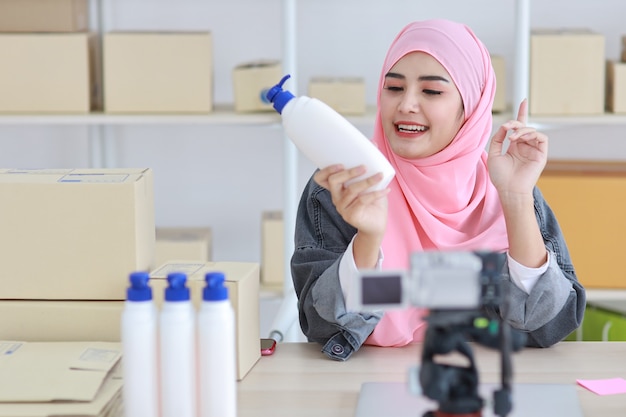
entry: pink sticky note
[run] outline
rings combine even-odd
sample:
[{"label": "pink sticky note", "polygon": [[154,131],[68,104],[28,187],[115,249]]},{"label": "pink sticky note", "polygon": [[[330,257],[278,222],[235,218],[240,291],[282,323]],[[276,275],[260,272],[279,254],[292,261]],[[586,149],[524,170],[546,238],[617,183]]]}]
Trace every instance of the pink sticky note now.
[{"label": "pink sticky note", "polygon": [[587,389],[599,395],[610,395],[615,394],[626,393],[626,380],[622,378],[611,378],[609,379],[587,380],[577,380],[577,383]]}]

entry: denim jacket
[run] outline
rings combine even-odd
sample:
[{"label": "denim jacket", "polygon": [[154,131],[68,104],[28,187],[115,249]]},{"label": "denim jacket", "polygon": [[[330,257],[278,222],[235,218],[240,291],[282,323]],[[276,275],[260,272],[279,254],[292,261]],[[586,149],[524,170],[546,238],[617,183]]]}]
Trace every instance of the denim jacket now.
[{"label": "denim jacket", "polygon": [[[330,193],[311,179],[305,188],[298,208],[295,235],[295,248],[291,261],[291,272],[298,301],[299,319],[302,331],[310,341],[320,343],[325,354],[334,360],[346,360],[363,344],[381,318],[381,313],[367,313],[347,312],[339,279],[339,262],[357,230],[343,220],[332,203]],[[533,192],[535,213],[547,250],[551,253],[549,266],[528,295],[508,278],[508,266],[505,265],[502,284],[510,296],[510,311],[500,312],[514,328],[527,333],[527,346],[548,347],[562,340],[581,325],[586,303],[585,290],[577,279],[573,265],[558,222],[539,190],[536,186]]]}]

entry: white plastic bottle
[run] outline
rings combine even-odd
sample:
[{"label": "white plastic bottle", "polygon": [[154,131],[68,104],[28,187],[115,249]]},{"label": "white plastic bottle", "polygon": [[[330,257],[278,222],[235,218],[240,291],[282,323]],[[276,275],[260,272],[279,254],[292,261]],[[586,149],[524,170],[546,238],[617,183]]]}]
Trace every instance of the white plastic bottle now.
[{"label": "white plastic bottle", "polygon": [[208,272],[205,277],[206,284],[203,293],[203,300],[198,315],[198,356],[200,417],[236,417],[237,413],[236,395],[237,389],[235,331],[235,319],[234,312],[228,297],[228,289],[224,286],[225,276],[220,272]]},{"label": "white plastic bottle", "polygon": [[127,297],[121,319],[121,338],[123,354],[123,393],[124,413],[125,417],[158,417],[158,409],[159,405],[158,394],[157,311],[153,302],[152,291],[149,285],[149,274],[145,272],[132,272],[129,277],[130,285],[127,291]]},{"label": "white plastic bottle", "polygon": [[355,181],[375,174],[379,172],[383,173],[383,180],[369,189],[374,190],[385,188],[395,175],[395,171],[389,162],[371,141],[366,137],[352,124],[328,105],[317,99],[305,96],[296,97],[290,92],[282,89],[282,85],[290,76],[286,75],[281,81],[267,92],[266,97],[273,105],[274,109],[281,114],[283,126],[286,134],[301,152],[306,156],[320,169],[333,164],[342,164],[346,169],[361,165],[365,165],[367,169],[366,173],[358,177]]},{"label": "white plastic bottle", "polygon": [[196,350],[195,327],[195,312],[190,299],[190,291],[186,284],[187,276],[183,273],[174,272],[167,275],[168,285],[165,291],[165,297],[159,317],[161,408],[162,417],[196,417],[197,408],[196,399]]}]

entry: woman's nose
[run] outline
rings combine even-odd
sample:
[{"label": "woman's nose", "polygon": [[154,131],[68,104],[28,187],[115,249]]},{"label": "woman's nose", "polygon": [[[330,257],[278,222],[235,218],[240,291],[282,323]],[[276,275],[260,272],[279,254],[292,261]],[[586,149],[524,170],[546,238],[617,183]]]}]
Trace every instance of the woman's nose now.
[{"label": "woman's nose", "polygon": [[398,110],[403,113],[414,113],[418,112],[420,107],[418,98],[414,95],[410,94],[405,94],[399,104]]}]

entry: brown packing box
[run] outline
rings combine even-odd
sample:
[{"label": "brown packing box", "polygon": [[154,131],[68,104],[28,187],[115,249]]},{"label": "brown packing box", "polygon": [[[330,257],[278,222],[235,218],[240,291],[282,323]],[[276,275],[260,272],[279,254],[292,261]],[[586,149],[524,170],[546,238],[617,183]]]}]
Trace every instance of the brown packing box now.
[{"label": "brown packing box", "polygon": [[339,113],[349,115],[357,115],[364,114],[366,110],[365,85],[363,78],[357,77],[312,77],[308,86],[308,95],[323,101]]},{"label": "brown packing box", "polygon": [[586,30],[569,29],[567,30],[534,30],[531,35],[530,48],[530,76],[529,115],[594,115],[604,113],[605,103],[605,39],[604,35]]},{"label": "brown packing box", "polygon": [[233,71],[234,111],[238,112],[273,111],[272,105],[263,99],[262,95],[273,86],[277,84],[281,79],[283,75],[279,61],[269,60],[259,60],[241,64],[235,67]]},{"label": "brown packing box", "polygon": [[105,111],[111,113],[210,113],[213,107],[212,96],[213,87],[212,36],[207,32],[111,32],[103,35],[104,101]]},{"label": "brown packing box", "polygon": [[155,259],[155,266],[159,266],[169,261],[182,259],[190,261],[201,262],[207,262],[211,260],[212,254],[212,240],[211,229],[208,227],[156,227],[156,234]]},{"label": "brown packing box", "polygon": [[122,350],[120,343],[84,342],[59,342],[27,343],[23,341],[12,341],[0,340],[0,374],[7,377],[0,379],[0,417],[26,417],[76,416],[89,417],[122,415],[122,383],[120,361]]},{"label": "brown packing box", "polygon": [[204,279],[206,272],[219,271],[224,273],[229,294],[229,299],[235,312],[236,328],[236,338],[237,376],[238,380],[242,380],[252,368],[260,358],[259,274],[259,263],[235,262],[218,262],[198,263],[183,261],[173,261],[160,266],[150,274],[151,278],[150,283],[153,289],[153,297],[159,309],[162,304],[164,296],[164,291],[167,286],[167,275],[171,272],[182,272],[187,274],[191,297],[195,307],[199,310],[202,300],[202,292],[205,283]]},{"label": "brown packing box", "polygon": [[153,177],[151,169],[53,169],[47,170],[5,170],[0,173],[0,194],[3,198],[0,208],[0,250],[2,257],[0,264],[0,299],[27,299],[124,300],[128,273],[137,270],[148,270],[153,263],[155,242]]},{"label": "brown packing box", "polygon": [[284,225],[282,211],[267,211],[262,213],[261,237],[262,239],[261,249],[262,253],[261,260],[261,281],[264,286],[275,287],[282,290],[284,283]]},{"label": "brown packing box", "polygon": [[606,105],[607,111],[614,113],[626,113],[626,62],[607,61],[607,76]]},{"label": "brown packing box", "polygon": [[88,30],[89,20],[88,9],[89,5],[88,0],[0,0],[0,32],[79,32]]},{"label": "brown packing box", "polygon": [[97,46],[97,39],[93,33],[30,34],[0,34],[0,48],[3,58],[0,70],[0,112],[29,113],[86,113],[101,107],[101,79]]},{"label": "brown packing box", "polygon": [[0,300],[0,339],[9,340],[20,340],[30,342],[83,341],[119,342],[121,334],[120,323],[125,301],[37,300]]},{"label": "brown packing box", "polygon": [[493,113],[498,113],[503,112],[507,110],[506,95],[507,88],[506,68],[505,61],[503,56],[496,55],[492,55],[491,58],[492,64],[495,74],[497,83],[494,101],[492,108]]}]

